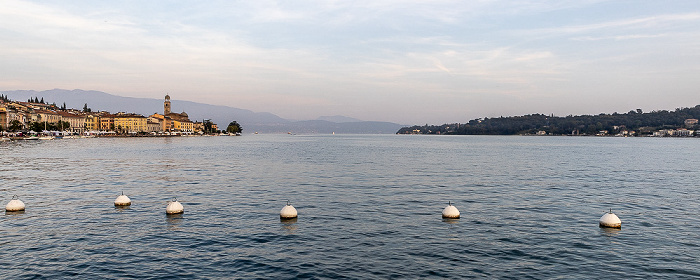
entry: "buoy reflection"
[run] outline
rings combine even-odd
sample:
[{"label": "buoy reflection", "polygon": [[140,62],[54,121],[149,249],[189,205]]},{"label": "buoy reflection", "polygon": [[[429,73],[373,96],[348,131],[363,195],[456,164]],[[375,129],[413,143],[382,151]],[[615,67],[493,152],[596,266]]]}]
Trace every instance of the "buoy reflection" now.
[{"label": "buoy reflection", "polygon": [[444,218],[441,220],[445,223],[450,224],[455,224],[459,223],[459,219],[451,218]]},{"label": "buoy reflection", "polygon": [[184,219],[183,215],[185,215],[181,213],[179,214],[170,214],[166,215],[166,220],[168,224],[168,229],[171,230],[175,230],[179,228],[179,227],[182,223]]},{"label": "buoy reflection", "polygon": [[618,235],[621,231],[621,228],[620,228],[601,227],[600,228],[600,233],[606,236],[610,236],[609,237]]},{"label": "buoy reflection", "polygon": [[22,211],[7,211],[6,210],[5,215],[20,215],[25,213],[25,210],[20,210]]},{"label": "buoy reflection", "polygon": [[281,218],[280,221],[283,229],[284,228],[287,232],[289,234],[294,234],[297,229],[297,224],[296,226],[297,218],[287,219],[285,219]]}]

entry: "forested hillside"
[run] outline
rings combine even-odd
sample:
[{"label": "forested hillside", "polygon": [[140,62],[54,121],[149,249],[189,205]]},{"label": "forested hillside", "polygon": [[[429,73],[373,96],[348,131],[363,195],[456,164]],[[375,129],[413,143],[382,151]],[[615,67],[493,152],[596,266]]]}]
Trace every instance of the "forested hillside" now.
[{"label": "forested hillside", "polygon": [[[651,134],[654,130],[667,129],[686,128],[685,121],[689,119],[700,119],[700,105],[690,108],[679,108],[673,111],[662,110],[643,113],[640,109],[621,114],[620,113],[558,117],[552,115],[534,114],[522,116],[475,119],[466,123],[461,123],[405,127],[400,129],[396,134],[441,134],[464,135],[508,135],[545,133],[551,135],[593,135],[598,134],[602,131],[606,131],[610,134],[614,134],[622,130],[635,131],[637,135]],[[698,125],[696,124],[687,128],[694,128]]]}]

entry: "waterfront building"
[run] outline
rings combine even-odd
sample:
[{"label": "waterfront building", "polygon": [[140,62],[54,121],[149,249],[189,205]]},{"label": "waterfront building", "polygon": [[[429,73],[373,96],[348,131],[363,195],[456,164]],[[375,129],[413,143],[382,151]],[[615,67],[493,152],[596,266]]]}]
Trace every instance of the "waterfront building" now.
[{"label": "waterfront building", "polygon": [[100,115],[98,114],[87,114],[85,117],[85,129],[88,131],[99,131],[100,129]]},{"label": "waterfront building", "polygon": [[114,117],[114,125],[117,130],[121,132],[134,133],[147,131],[147,118],[141,115],[133,113],[129,113],[119,112]]},{"label": "waterfront building", "polygon": [[193,122],[193,131],[196,133],[200,133],[204,131],[204,126],[203,122],[202,122],[197,121]]},{"label": "waterfront building", "polygon": [[173,120],[174,125],[174,129],[175,131],[186,132],[193,132],[193,124],[192,122],[188,120],[182,121],[177,120]]},{"label": "waterfront building", "polygon": [[172,119],[163,115],[156,113],[148,117],[148,121],[157,123],[161,125],[160,131],[169,131],[173,130],[174,125]]},{"label": "waterfront building", "polygon": [[678,137],[688,137],[693,135],[693,131],[691,130],[686,129],[682,128],[682,129],[671,130],[671,136]]},{"label": "waterfront building", "polygon": [[636,132],[631,130],[621,130],[618,134],[614,135],[617,136],[622,137],[633,136],[637,133]]},{"label": "waterfront building", "polygon": [[19,122],[22,126],[22,127],[26,127],[27,124],[31,119],[30,115],[25,111],[7,107],[6,110],[6,129],[9,128],[10,124],[15,120]]},{"label": "waterfront building", "polygon": [[31,116],[28,112],[28,108],[25,106],[17,102],[3,102],[0,106],[0,125],[3,129],[8,130],[12,122],[17,121],[21,124],[22,128],[26,127],[26,126],[31,120]]},{"label": "waterfront building", "polygon": [[106,113],[99,117],[100,127],[99,125],[101,131],[114,131],[116,128],[114,120],[114,115],[107,113]]},{"label": "waterfront building", "polygon": [[[193,131],[196,133],[204,133],[205,128],[204,124],[206,123],[197,121],[193,123]],[[217,125],[213,123],[211,123],[211,130],[213,131],[217,131],[218,129]],[[209,122],[211,120],[204,120]]]},{"label": "waterfront building", "polygon": [[664,130],[659,130],[653,133],[653,136],[658,137],[662,137],[671,136],[673,130],[663,129]]},{"label": "waterfront building", "polygon": [[7,110],[5,106],[1,105],[0,106],[0,131],[2,131],[6,130],[8,126],[7,117]]},{"label": "waterfront building", "polygon": [[687,127],[691,127],[697,125],[699,121],[698,119],[686,119],[684,122],[685,126]]},{"label": "waterfront building", "polygon": [[147,131],[150,132],[158,132],[162,131],[161,126],[162,128],[161,123],[148,120],[149,118],[147,120]]},{"label": "waterfront building", "polygon": [[32,122],[58,123],[61,119],[61,115],[54,111],[50,111],[41,109],[36,109],[30,114],[30,118]]},{"label": "waterfront building", "polygon": [[70,128],[64,128],[65,130],[76,133],[81,134],[85,129],[85,123],[86,119],[85,116],[65,111],[59,111],[55,112],[60,116],[60,121],[67,122],[70,124]]}]

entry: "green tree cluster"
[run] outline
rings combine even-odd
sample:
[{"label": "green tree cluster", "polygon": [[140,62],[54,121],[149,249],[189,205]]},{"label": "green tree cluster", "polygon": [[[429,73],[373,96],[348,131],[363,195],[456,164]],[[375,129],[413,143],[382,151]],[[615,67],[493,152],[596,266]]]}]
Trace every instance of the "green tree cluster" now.
[{"label": "green tree cluster", "polygon": [[8,131],[10,131],[14,132],[22,130],[24,127],[24,126],[20,121],[16,120],[12,120],[9,125],[8,127]]},{"label": "green tree cluster", "polygon": [[236,121],[232,121],[227,127],[226,131],[229,133],[241,133],[242,131],[242,127]]},{"label": "green tree cluster", "polygon": [[62,131],[66,130],[70,128],[70,123],[65,121],[60,121],[55,123],[41,122],[30,122],[27,127],[30,130],[39,132],[44,130],[55,131]]},{"label": "green tree cluster", "polygon": [[204,133],[209,134],[211,134],[215,132],[213,128],[213,122],[210,122],[212,121],[207,119],[203,121],[203,129]]},{"label": "green tree cluster", "polygon": [[27,102],[32,103],[36,103],[47,104],[44,101],[43,96],[40,101],[38,97],[33,97],[35,98],[29,98]]}]

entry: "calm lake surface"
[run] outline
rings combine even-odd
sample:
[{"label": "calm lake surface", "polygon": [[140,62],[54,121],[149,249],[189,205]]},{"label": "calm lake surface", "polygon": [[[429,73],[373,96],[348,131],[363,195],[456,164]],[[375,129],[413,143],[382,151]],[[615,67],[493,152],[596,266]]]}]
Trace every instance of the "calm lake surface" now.
[{"label": "calm lake surface", "polygon": [[[0,214],[0,278],[16,279],[67,278],[98,279],[148,278],[153,279],[223,278],[228,279],[263,279],[510,278],[514,279],[593,278],[700,278],[700,139],[642,138],[359,135],[245,135],[241,137],[199,137],[108,139],[103,138],[0,142],[0,203],[3,207],[17,193],[27,206],[25,214]],[[597,220],[611,208],[622,219],[622,230],[599,229]],[[289,198],[300,214],[297,222],[280,222],[279,212]],[[175,197],[186,207],[184,215],[165,216],[167,201]],[[443,220],[440,213],[450,200],[461,211],[461,220]],[[116,209],[112,202],[123,191],[134,202],[129,209]]]}]

